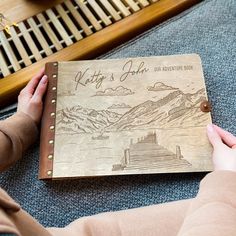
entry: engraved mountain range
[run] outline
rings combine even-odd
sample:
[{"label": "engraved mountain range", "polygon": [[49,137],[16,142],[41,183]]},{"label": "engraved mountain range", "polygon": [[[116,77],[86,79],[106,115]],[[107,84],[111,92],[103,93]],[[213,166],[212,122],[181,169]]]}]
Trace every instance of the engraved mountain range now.
[{"label": "engraved mountain range", "polygon": [[68,133],[88,133],[101,132],[105,129],[104,128],[114,123],[121,118],[122,115],[121,115],[117,113],[105,110],[100,110],[98,111],[94,109],[83,108],[83,107],[78,105],[71,108],[67,108],[59,111],[57,113],[57,129],[59,132]]},{"label": "engraved mountain range", "polygon": [[57,112],[57,129],[59,132],[74,133],[110,132],[152,128],[156,128],[179,127],[200,126],[205,124],[207,118],[202,111],[200,113],[200,103],[206,99],[204,89],[201,89],[193,94],[185,94],[179,90],[170,93],[162,99],[155,101],[148,100],[140,104],[135,106],[122,115],[108,110],[99,110],[84,108],[78,105],[74,107],[61,110]]}]

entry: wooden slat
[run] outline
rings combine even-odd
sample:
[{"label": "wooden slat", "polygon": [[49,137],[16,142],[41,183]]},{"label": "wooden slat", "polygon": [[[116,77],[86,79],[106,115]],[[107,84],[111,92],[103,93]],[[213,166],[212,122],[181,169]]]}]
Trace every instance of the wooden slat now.
[{"label": "wooden slat", "polygon": [[6,53],[15,71],[20,70],[21,68],[16,57],[4,33],[2,32],[4,31],[0,31],[0,39],[2,46],[3,46]]},{"label": "wooden slat", "polygon": [[129,16],[131,13],[127,8],[122,2],[123,1],[117,0],[111,0],[113,3],[120,11],[124,16]]},{"label": "wooden slat", "polygon": [[26,68],[22,69],[16,73],[10,75],[5,78],[0,80],[0,107],[1,107],[15,99],[20,91],[37,71],[44,66],[46,62],[55,61],[63,61],[85,59],[93,58],[104,52],[109,50],[149,28],[154,26],[192,6],[193,5],[199,3],[199,0],[162,0],[157,3],[151,5],[125,19],[115,23],[108,27],[66,48],[39,61]]},{"label": "wooden slat", "polygon": [[24,38],[28,44],[29,47],[33,55],[37,61],[38,61],[43,58],[42,57],[37,48],[33,42],[33,41],[23,22],[20,22],[18,25],[19,28]]},{"label": "wooden slat", "polygon": [[61,36],[65,42],[68,47],[70,45],[73,44],[73,42],[70,38],[68,34],[65,30],[64,28],[54,13],[51,9],[47,9],[49,10],[46,10],[47,15],[48,15],[56,29],[58,30],[58,32]]},{"label": "wooden slat", "polygon": [[53,31],[44,17],[41,13],[37,15],[37,17],[39,21],[42,25],[47,34],[55,47],[57,50],[58,51],[62,49],[63,49],[63,48],[54,32]]},{"label": "wooden slat", "polygon": [[[43,49],[47,56],[51,55],[52,54],[52,50],[50,48],[48,44],[38,27],[34,21],[33,18],[29,18],[27,21],[35,34],[37,39],[41,45]],[[32,43],[34,43],[33,41]]]},{"label": "wooden slat", "polygon": [[77,41],[83,38],[79,31],[76,27],[72,21],[68,16],[67,13],[66,13],[61,5],[56,5],[55,7],[58,12],[68,27],[75,37]]},{"label": "wooden slat", "polygon": [[95,0],[87,0],[89,4],[93,7],[94,10],[104,23],[107,26],[111,24],[112,23],[108,16],[107,16],[101,8],[96,2]]},{"label": "wooden slat", "polygon": [[126,1],[130,7],[133,11],[136,11],[140,10],[139,6],[137,4],[134,0],[126,0]]},{"label": "wooden slat", "polygon": [[144,7],[148,6],[149,4],[150,3],[146,0],[139,0],[137,1],[141,3],[140,4]]},{"label": "wooden slat", "polygon": [[89,35],[93,33],[92,31],[85,21],[77,11],[74,7],[71,2],[67,0],[67,1],[64,2],[66,6],[69,10],[78,23],[84,31],[86,35]]},{"label": "wooden slat", "polygon": [[97,31],[103,28],[102,27],[101,25],[91,12],[83,1],[79,0],[75,0],[75,1],[79,7],[91,23]]},{"label": "wooden slat", "polygon": [[107,10],[111,15],[113,17],[115,21],[117,21],[121,19],[121,17],[110,3],[108,0],[100,0],[100,1]]},{"label": "wooden slat", "polygon": [[1,71],[4,77],[5,76],[6,76],[10,74],[10,72],[8,68],[7,64],[4,58],[1,49],[0,51],[0,65]]},{"label": "wooden slat", "polygon": [[14,42],[17,49],[22,59],[26,66],[28,66],[32,64],[31,59],[30,61],[29,56],[26,51],[23,44],[22,43],[17,34],[14,27],[10,27],[10,31],[12,36],[13,43]]}]

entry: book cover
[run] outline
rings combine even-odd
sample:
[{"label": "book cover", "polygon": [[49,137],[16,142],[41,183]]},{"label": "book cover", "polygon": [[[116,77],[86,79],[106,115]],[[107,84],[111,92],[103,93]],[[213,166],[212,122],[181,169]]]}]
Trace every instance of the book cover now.
[{"label": "book cover", "polygon": [[115,175],[183,172],[212,171],[211,154],[212,149],[206,135],[206,125],[211,123],[210,106],[207,96],[200,57],[196,54],[101,60],[47,63],[46,72],[49,78],[49,84],[45,102],[45,106],[42,123],[40,153],[40,170],[39,179]]}]

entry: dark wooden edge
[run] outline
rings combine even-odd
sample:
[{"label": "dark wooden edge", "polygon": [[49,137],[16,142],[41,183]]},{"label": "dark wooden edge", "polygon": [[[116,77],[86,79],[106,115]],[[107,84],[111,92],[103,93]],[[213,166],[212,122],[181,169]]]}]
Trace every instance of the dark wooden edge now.
[{"label": "dark wooden edge", "polygon": [[115,47],[150,28],[162,22],[167,19],[176,15],[194,5],[202,1],[203,0],[163,0],[149,6],[138,12],[133,14],[130,16],[109,26],[102,30],[97,32],[90,36],[85,38],[70,46],[46,58],[23,69],[0,80],[0,108],[16,100],[17,97],[20,91],[40,68],[44,67],[45,63],[52,61],[64,61],[84,59],[91,59]]},{"label": "dark wooden edge", "polygon": [[40,152],[39,173],[39,179],[52,179],[53,173],[53,160],[54,156],[55,134],[55,126],[57,97],[58,65],[56,61],[51,63],[47,63],[45,69],[45,73],[48,77],[48,86],[45,98],[45,102],[43,114],[41,123],[40,146]]}]

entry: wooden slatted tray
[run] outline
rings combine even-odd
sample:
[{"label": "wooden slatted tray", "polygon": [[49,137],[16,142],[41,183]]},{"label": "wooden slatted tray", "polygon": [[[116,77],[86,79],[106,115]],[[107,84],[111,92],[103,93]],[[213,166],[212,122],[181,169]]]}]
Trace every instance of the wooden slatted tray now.
[{"label": "wooden slatted tray", "polygon": [[[46,62],[53,61],[87,59],[92,58],[116,46],[149,28],[173,16],[199,2],[199,0],[93,0],[76,0],[54,1],[42,1],[42,4],[36,4],[31,1],[26,1],[23,5],[23,0],[16,0],[15,8],[11,11],[5,9],[7,17],[14,21],[18,22],[18,27],[10,27],[11,36],[4,31],[0,31],[0,107],[16,98],[20,90],[30,79]],[[5,6],[0,4],[1,10]]]}]

